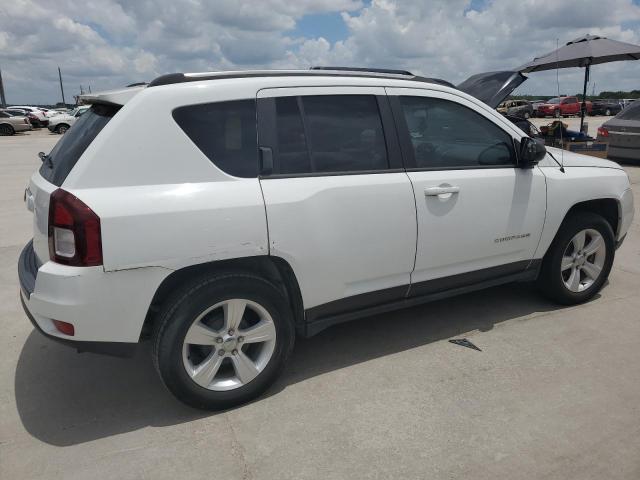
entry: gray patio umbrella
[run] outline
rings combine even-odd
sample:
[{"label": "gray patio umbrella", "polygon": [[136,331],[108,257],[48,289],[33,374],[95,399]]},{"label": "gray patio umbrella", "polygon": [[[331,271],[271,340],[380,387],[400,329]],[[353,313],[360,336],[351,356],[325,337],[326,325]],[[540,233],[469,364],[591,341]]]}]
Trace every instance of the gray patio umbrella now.
[{"label": "gray patio umbrella", "polygon": [[608,39],[604,37],[591,35],[586,35],[569,42],[564,46],[547,54],[535,58],[530,62],[519,67],[515,70],[525,73],[548,70],[559,68],[584,67],[585,71],[580,129],[582,130],[586,106],[586,91],[591,65],[626,60],[640,60],[640,46]]}]

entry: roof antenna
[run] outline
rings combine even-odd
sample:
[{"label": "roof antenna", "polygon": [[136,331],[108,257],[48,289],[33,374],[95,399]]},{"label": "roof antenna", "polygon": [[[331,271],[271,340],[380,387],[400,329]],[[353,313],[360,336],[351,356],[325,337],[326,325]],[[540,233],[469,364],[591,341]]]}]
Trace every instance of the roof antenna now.
[{"label": "roof antenna", "polygon": [[[563,154],[564,150],[563,129],[563,124],[562,120],[559,120],[560,124],[559,128],[560,132],[561,156],[561,160],[560,171],[565,174],[564,165]],[[558,99],[560,96],[559,70],[559,56],[558,52],[559,46],[559,40],[560,39],[556,38],[556,42],[557,46],[556,51],[556,63],[557,61],[556,70],[557,93]],[[562,113],[559,118],[562,119]]]}]

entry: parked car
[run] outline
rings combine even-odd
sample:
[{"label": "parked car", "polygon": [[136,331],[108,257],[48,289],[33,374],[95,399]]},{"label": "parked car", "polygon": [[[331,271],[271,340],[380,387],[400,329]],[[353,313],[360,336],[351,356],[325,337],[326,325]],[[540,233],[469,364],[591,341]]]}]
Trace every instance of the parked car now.
[{"label": "parked car", "polygon": [[33,238],[22,251],[18,264],[22,304],[34,326],[48,337],[82,350],[130,354],[141,340],[152,338],[154,363],[166,387],[184,403],[207,409],[228,408],[256,397],[273,383],[286,363],[297,336],[308,337],[338,323],[512,281],[534,281],[548,297],[562,304],[578,304],[593,298],[608,278],[617,247],[624,239],[633,218],[633,200],[628,177],[619,164],[564,151],[564,170],[556,160],[560,151],[539,144],[493,109],[522,81],[517,71],[507,89],[494,73],[474,76],[456,88],[444,82],[392,71],[331,70],[227,72],[165,75],[144,86],[83,96],[91,107],[43,159],[25,191],[26,207],[35,215]]},{"label": "parked car", "polygon": [[638,99],[622,99],[621,98],[620,103],[622,103],[623,109],[625,108],[637,100]]},{"label": "parked car", "polygon": [[622,110],[622,105],[620,102],[613,100],[595,100],[592,104],[592,109],[590,113],[592,115],[603,115],[610,116],[615,115]]},{"label": "parked car", "polygon": [[542,104],[546,103],[546,100],[541,100],[537,99],[535,100],[530,100],[530,102],[534,111],[534,116],[537,111],[538,107]]},{"label": "parked car", "polygon": [[[581,103],[577,97],[568,97],[559,97],[553,98],[538,106],[536,113],[538,117],[543,117],[552,116],[558,118],[566,116],[580,115],[581,109]],[[587,101],[585,106],[587,114],[591,112],[592,106],[591,102]]]},{"label": "parked car", "polygon": [[528,101],[524,100],[509,100],[501,103],[497,110],[500,113],[519,117],[527,119],[531,117],[534,111],[532,105]]},{"label": "parked car", "polygon": [[620,112],[613,118],[604,123],[598,130],[598,140],[608,142],[608,157],[614,159],[622,161],[640,161],[640,102],[634,102]]},{"label": "parked car", "polygon": [[28,119],[24,116],[12,115],[4,111],[0,111],[0,136],[12,135],[18,132],[28,131],[32,129],[32,127]]},{"label": "parked car", "polygon": [[67,114],[61,113],[51,118],[49,122],[48,129],[52,132],[60,134],[64,134],[78,119],[81,116],[88,110],[89,106],[79,106]]},{"label": "parked car", "polygon": [[18,109],[13,107],[11,108],[3,110],[10,115],[15,116],[21,116],[27,117],[28,121],[34,128],[36,125],[40,125],[40,121],[36,115],[30,111],[23,109]]},{"label": "parked car", "polygon": [[19,109],[31,113],[30,120],[34,128],[39,128],[48,126],[49,122],[48,118],[42,110],[36,107],[24,106],[12,106],[11,109]]}]

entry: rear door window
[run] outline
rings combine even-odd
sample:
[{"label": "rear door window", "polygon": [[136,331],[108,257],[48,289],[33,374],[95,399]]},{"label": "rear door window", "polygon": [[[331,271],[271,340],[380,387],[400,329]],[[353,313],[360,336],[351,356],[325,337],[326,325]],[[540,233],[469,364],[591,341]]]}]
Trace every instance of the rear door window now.
[{"label": "rear door window", "polygon": [[317,95],[319,96],[281,97],[276,99],[276,134],[278,144],[276,150],[276,174],[308,174],[341,173],[384,170],[389,168],[389,164],[384,133],[377,101],[375,95]]},{"label": "rear door window", "polygon": [[93,105],[60,139],[41,166],[40,171],[41,176],[54,185],[61,186],[66,178],[86,149],[116,113],[120,106]]},{"label": "rear door window", "polygon": [[256,178],[258,172],[257,149],[256,104],[255,100],[241,100],[236,101],[191,105],[177,108],[173,112],[173,118],[196,146],[219,168],[229,175],[246,178]]}]

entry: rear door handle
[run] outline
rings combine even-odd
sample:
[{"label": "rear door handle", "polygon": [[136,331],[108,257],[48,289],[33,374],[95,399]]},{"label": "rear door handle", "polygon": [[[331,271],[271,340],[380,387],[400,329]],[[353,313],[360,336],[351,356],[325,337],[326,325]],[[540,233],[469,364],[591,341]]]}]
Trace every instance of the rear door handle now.
[{"label": "rear door handle", "polygon": [[460,189],[458,186],[435,186],[433,187],[429,187],[425,188],[424,192],[425,196],[436,196],[444,194],[452,194],[459,193]]}]

